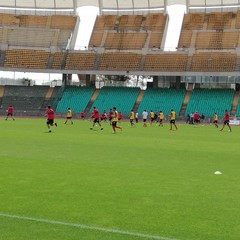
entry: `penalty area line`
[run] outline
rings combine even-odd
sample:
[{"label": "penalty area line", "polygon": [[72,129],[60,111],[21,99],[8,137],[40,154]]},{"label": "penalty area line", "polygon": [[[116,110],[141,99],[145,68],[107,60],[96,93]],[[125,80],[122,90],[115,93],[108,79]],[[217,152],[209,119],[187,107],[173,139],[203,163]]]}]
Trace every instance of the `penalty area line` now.
[{"label": "penalty area line", "polygon": [[176,239],[170,238],[152,235],[134,232],[124,231],[108,228],[98,227],[94,226],[90,226],[81,224],[77,224],[65,222],[58,221],[31,217],[19,216],[6,214],[0,213],[0,217],[10,218],[15,219],[30,221],[38,222],[42,223],[46,223],[51,224],[60,225],[78,228],[83,229],[87,229],[96,231],[100,231],[104,232],[113,233],[124,235],[130,235],[134,236],[139,237],[150,239],[165,240],[178,240]]}]

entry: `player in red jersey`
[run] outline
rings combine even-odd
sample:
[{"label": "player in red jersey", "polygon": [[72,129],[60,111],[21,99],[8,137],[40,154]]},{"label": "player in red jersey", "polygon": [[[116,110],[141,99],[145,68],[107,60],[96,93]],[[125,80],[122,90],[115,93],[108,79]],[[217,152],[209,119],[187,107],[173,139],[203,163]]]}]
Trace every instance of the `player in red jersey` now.
[{"label": "player in red jersey", "polygon": [[123,115],[120,111],[119,113],[118,120],[121,121],[123,117]]},{"label": "player in red jersey", "polygon": [[223,128],[219,130],[222,131],[227,124],[228,127],[230,132],[232,132],[231,126],[229,125],[230,119],[230,118],[229,114],[227,110],[225,110],[224,118],[224,122],[222,127]]},{"label": "player in red jersey", "polygon": [[85,118],[85,114],[83,110],[80,114],[81,119],[84,119]]},{"label": "player in red jersey", "polygon": [[14,110],[13,106],[11,105],[8,107],[6,119],[4,120],[7,120],[10,115],[14,121],[15,120],[13,116]]},{"label": "player in red jersey", "polygon": [[104,111],[101,115],[101,121],[105,121],[106,123],[107,119],[107,115],[105,109]]},{"label": "player in red jersey", "polygon": [[55,112],[54,111],[51,107],[52,106],[48,106],[48,107],[45,112],[45,116],[47,116],[47,122],[46,122],[49,132],[51,132],[51,126],[54,126],[54,124],[57,128],[57,123],[54,123]]},{"label": "player in red jersey", "polygon": [[193,119],[195,120],[193,120],[195,128],[200,122],[200,116],[198,112],[196,111],[194,114]]},{"label": "player in red jersey", "polygon": [[101,128],[102,131],[103,129],[103,128],[100,123],[99,119],[100,117],[99,112],[96,107],[92,108],[94,109],[92,113],[93,115],[92,114],[93,118],[93,124],[91,128],[90,126],[90,129],[91,131],[97,122],[98,124]]}]

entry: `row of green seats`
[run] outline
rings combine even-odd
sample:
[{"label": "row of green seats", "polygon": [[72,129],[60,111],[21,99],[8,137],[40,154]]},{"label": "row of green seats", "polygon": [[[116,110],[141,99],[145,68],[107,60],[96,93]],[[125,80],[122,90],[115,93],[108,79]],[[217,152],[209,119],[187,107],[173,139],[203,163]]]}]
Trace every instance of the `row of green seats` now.
[{"label": "row of green seats", "polygon": [[139,106],[138,111],[141,114],[146,109],[149,113],[151,110],[157,113],[162,110],[165,115],[166,116],[170,114],[171,109],[175,109],[174,110],[177,114],[178,115],[181,109],[182,104],[185,96],[186,90],[184,89],[159,88],[157,89],[147,89],[144,94],[143,98]]},{"label": "row of green seats", "polygon": [[139,88],[125,87],[102,87],[91,109],[92,112],[94,105],[101,113],[105,110],[107,112],[115,106],[117,108],[118,112],[120,112],[123,114],[129,114],[135,103],[138,96],[140,90]]},{"label": "row of green seats", "polygon": [[94,88],[85,87],[69,86],[65,88],[63,95],[61,99],[58,103],[56,110],[58,112],[66,112],[69,107],[70,107],[73,113],[78,113],[82,111],[84,111],[94,92]]},{"label": "row of green seats", "polygon": [[231,108],[234,95],[234,90],[232,89],[194,89],[191,94],[187,107],[186,111],[186,115],[197,111],[201,114],[203,113],[206,117],[212,117],[216,111],[219,117],[223,117],[224,116],[224,112],[226,109],[230,112]]}]

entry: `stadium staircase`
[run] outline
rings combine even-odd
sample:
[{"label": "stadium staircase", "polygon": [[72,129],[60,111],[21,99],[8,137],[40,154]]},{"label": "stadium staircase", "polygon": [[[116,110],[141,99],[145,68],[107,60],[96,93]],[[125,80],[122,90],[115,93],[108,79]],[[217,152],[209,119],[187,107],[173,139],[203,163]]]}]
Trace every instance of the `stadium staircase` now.
[{"label": "stadium staircase", "polygon": [[47,92],[44,100],[41,107],[42,111],[44,111],[47,107],[49,105],[53,107],[51,103],[53,93],[55,89],[55,88],[50,87]]},{"label": "stadium staircase", "polygon": [[100,62],[101,54],[98,54],[97,53],[96,58],[93,69],[95,70],[99,68],[98,67]]},{"label": "stadium staircase", "polygon": [[2,101],[4,93],[4,86],[0,86],[0,106],[2,106]]},{"label": "stadium staircase", "polygon": [[46,65],[47,69],[52,69],[52,67],[54,59],[54,55],[52,54],[50,54],[50,55],[47,62],[47,67]]},{"label": "stadium staircase", "polygon": [[179,115],[181,116],[185,116],[186,114],[185,115],[187,107],[191,94],[191,91],[189,90],[187,90],[185,95],[181,109]]},{"label": "stadium staircase", "polygon": [[90,113],[91,107],[92,109],[93,104],[97,97],[99,93],[99,89],[95,89],[95,90],[91,98],[86,107],[84,112],[86,113]]},{"label": "stadium staircase", "polygon": [[65,69],[66,64],[68,55],[68,51],[67,50],[64,54],[63,61],[62,62],[61,69]]},{"label": "stadium staircase", "polygon": [[54,101],[57,94],[60,88],[61,87],[55,87],[53,88],[51,87],[49,88],[44,100],[43,100],[41,108],[41,110],[44,114],[45,109],[46,111],[47,106],[51,106],[54,110],[56,107],[56,105],[54,105]]},{"label": "stadium staircase", "polygon": [[0,86],[0,97],[2,98],[4,94],[4,86]]},{"label": "stadium staircase", "polygon": [[133,110],[135,112],[137,112],[140,104],[144,95],[144,90],[141,90],[139,93],[139,94],[134,105]]},{"label": "stadium staircase", "polygon": [[235,91],[233,100],[232,104],[231,111],[230,115],[233,116],[235,116],[237,111],[237,109],[239,98],[239,91]]},{"label": "stadium staircase", "polygon": [[4,65],[5,58],[6,52],[7,51],[0,51],[0,66],[3,67]]}]

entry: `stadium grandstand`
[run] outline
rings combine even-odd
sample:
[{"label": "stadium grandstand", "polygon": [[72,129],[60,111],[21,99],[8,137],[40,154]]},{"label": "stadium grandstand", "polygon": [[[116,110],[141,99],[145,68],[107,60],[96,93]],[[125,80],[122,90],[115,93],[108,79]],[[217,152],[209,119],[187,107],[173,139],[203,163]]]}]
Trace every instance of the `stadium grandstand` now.
[{"label": "stadium grandstand", "polygon": [[[2,113],[8,104],[13,104],[18,108],[20,116],[26,110],[29,114],[40,115],[47,103],[52,103],[59,113],[64,112],[63,106],[72,108],[75,113],[80,110],[89,115],[94,104],[101,104],[100,98],[104,96],[105,106],[109,106],[112,100],[112,96],[131,96],[131,106],[122,106],[125,101],[119,102],[122,107],[122,111],[127,114],[126,109],[133,107],[135,111],[141,110],[144,105],[144,101],[148,101],[146,106],[151,106],[149,94],[158,93],[160,97],[152,98],[152,105],[161,108],[161,102],[169,108],[173,107],[172,100],[177,99],[177,114],[183,118],[191,111],[199,110],[194,108],[205,105],[206,99],[212,99],[213,95],[217,99],[226,98],[227,100],[223,107],[229,110],[232,116],[240,114],[238,100],[240,84],[239,72],[240,68],[240,3],[236,0],[215,0],[211,1],[195,0],[128,0],[124,1],[116,0],[85,0],[9,1],[0,2],[0,70],[4,72],[26,72],[56,74],[62,74],[62,86],[55,89],[50,81],[48,86],[36,86],[26,79],[19,81],[19,88],[11,88],[11,84],[17,85],[17,81],[5,81],[1,86],[0,97],[1,109]],[[81,20],[77,10],[86,6],[98,7],[99,11],[92,30],[88,45],[80,50],[76,50],[77,38],[84,38],[80,30]],[[185,7],[179,38],[176,34],[177,45],[171,51],[165,49],[167,37],[171,20],[167,9],[176,3]],[[126,89],[126,95],[122,86],[130,86],[123,83],[122,79],[131,79],[131,76],[150,76],[152,82],[147,82],[147,91],[139,90],[140,86],[136,83],[136,91]],[[113,88],[98,88],[102,84],[106,86],[105,80],[97,82],[98,76],[106,76],[110,80],[112,75],[118,77],[108,81]],[[207,117],[212,117],[215,107],[211,104],[211,110],[206,110]],[[80,89],[68,87],[72,85],[85,86]],[[193,105],[196,95],[200,105]],[[203,89],[222,89],[222,91],[208,91]],[[73,75],[78,77],[78,82],[73,82]],[[31,107],[40,111],[32,111]]]},{"label": "stadium grandstand", "polygon": [[0,0],[0,120],[1,138],[0,165],[0,240],[177,240],[240,240],[240,171],[239,150],[240,114],[240,0]]}]

